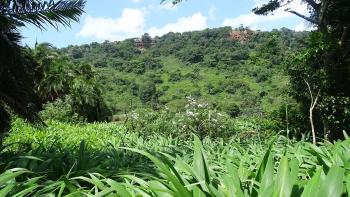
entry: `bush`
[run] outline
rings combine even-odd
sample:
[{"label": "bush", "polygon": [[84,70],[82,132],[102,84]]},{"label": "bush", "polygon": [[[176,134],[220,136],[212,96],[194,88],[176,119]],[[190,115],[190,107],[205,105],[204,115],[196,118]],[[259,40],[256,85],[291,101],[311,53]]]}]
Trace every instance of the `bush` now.
[{"label": "bush", "polygon": [[197,67],[198,68],[194,68],[192,72],[186,74],[185,77],[186,78],[190,80],[195,81],[202,79],[202,77],[200,73],[200,69]]},{"label": "bush", "polygon": [[223,107],[225,112],[231,117],[234,118],[239,116],[241,112],[240,108],[239,107],[236,103],[229,103],[227,104]]},{"label": "bush", "polygon": [[144,103],[151,102],[156,96],[156,88],[155,84],[152,81],[148,81],[140,85],[139,90],[139,96],[142,102]]},{"label": "bush", "polygon": [[200,103],[191,97],[187,97],[188,101],[183,111],[176,113],[168,110],[167,108],[157,111],[146,109],[135,111],[131,114],[127,126],[128,129],[138,133],[147,139],[147,136],[151,136],[155,134],[166,136],[179,137],[185,139],[191,136],[193,133],[197,135],[202,139],[207,136],[213,138],[224,138],[232,136],[234,133],[232,121],[230,118],[219,112],[213,109],[207,103]]},{"label": "bush", "polygon": [[210,83],[206,84],[206,87],[209,94],[213,95],[217,94],[215,86]]},{"label": "bush", "polygon": [[169,74],[169,78],[168,80],[169,82],[173,82],[180,81],[182,78],[181,71],[179,70],[176,71]]},{"label": "bush", "polygon": [[150,81],[151,79],[155,84],[159,84],[163,83],[163,79],[162,81],[161,76],[160,74],[151,73],[147,75],[147,79],[148,77]]},{"label": "bush", "polygon": [[44,120],[56,120],[62,122],[73,123],[77,123],[85,121],[85,118],[81,116],[74,112],[74,108],[73,110],[71,103],[72,102],[70,97],[68,96],[67,96],[63,98],[64,99],[59,98],[54,101],[55,102],[48,103],[43,106],[44,110],[39,113],[41,118]]}]

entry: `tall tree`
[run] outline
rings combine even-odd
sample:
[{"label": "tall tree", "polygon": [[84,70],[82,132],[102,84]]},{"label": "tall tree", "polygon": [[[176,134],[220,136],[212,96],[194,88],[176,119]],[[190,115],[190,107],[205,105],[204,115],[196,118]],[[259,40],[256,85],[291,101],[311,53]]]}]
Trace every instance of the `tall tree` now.
[{"label": "tall tree", "polygon": [[48,1],[34,0],[0,0],[0,90],[0,143],[5,131],[9,129],[11,117],[11,111],[27,119],[32,122],[38,121],[39,119],[36,112],[40,109],[40,102],[34,90],[36,79],[40,78],[40,72],[38,69],[38,65],[29,54],[25,52],[20,44],[21,36],[19,32],[19,28],[31,24],[43,30],[45,30],[47,24],[57,29],[60,24],[64,26],[69,26],[72,21],[78,22],[79,16],[83,13],[83,9],[85,4],[85,0],[52,0]]},{"label": "tall tree", "polygon": [[[320,100],[318,104],[312,104],[310,108],[310,120],[312,117],[312,109],[315,108],[316,122],[318,122],[318,131],[322,130],[325,138],[328,136],[331,139],[340,139],[343,135],[342,131],[348,131],[350,122],[350,118],[347,112],[350,98],[350,35],[349,31],[350,25],[350,0],[303,0],[302,3],[306,4],[309,10],[309,15],[304,15],[290,8],[284,10],[304,19],[317,28],[310,36],[307,49],[299,51],[295,56],[294,60],[290,60],[288,70],[291,77],[291,85],[292,93],[302,104],[303,102],[306,107],[309,99],[305,92],[311,92],[310,85],[302,84],[305,79],[310,81],[320,94]],[[256,14],[265,15],[287,6],[295,0],[271,0],[260,7],[253,9]],[[311,96],[311,104],[315,101]],[[314,134],[314,128],[312,128]]]},{"label": "tall tree", "polygon": [[268,3],[264,4],[260,7],[254,8],[253,12],[259,15],[266,15],[273,12],[278,9],[286,7],[285,11],[295,14],[295,15],[304,19],[312,25],[318,28],[316,31],[323,35],[315,42],[319,43],[319,47],[317,51],[309,62],[314,62],[315,66],[327,69],[330,85],[329,94],[333,95],[350,96],[350,91],[348,87],[350,84],[350,10],[350,0],[303,0],[302,3],[306,4],[309,10],[309,15],[304,15],[296,11],[291,8],[287,8],[287,6],[297,0],[270,0]]},{"label": "tall tree", "polygon": [[150,48],[152,44],[152,37],[147,33],[146,32],[143,36],[142,34],[141,41],[143,45],[146,49]]}]

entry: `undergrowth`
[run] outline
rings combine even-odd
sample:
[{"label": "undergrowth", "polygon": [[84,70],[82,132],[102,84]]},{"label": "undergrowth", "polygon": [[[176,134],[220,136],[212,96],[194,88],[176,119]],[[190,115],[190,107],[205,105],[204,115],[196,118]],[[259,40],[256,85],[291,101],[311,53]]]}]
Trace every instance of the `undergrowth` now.
[{"label": "undergrowth", "polygon": [[50,121],[47,128],[34,128],[18,119],[13,125],[12,131],[1,148],[0,159],[0,196],[180,196],[303,196],[347,196],[350,190],[349,162],[350,158],[350,139],[332,144],[327,142],[321,143],[317,146],[304,141],[297,142],[276,134],[268,140],[256,140],[252,137],[250,142],[240,139],[238,135],[228,139],[213,139],[205,138],[201,140],[192,134],[187,140],[157,135],[153,135],[144,140],[138,133],[128,131],[122,126],[110,123],[98,124],[70,125]]}]

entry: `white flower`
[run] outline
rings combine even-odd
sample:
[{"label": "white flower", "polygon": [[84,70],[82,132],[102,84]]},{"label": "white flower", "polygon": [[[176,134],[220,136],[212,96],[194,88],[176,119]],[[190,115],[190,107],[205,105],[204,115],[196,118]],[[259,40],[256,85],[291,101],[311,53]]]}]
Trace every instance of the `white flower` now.
[{"label": "white flower", "polygon": [[131,114],[131,117],[136,120],[138,119],[139,115],[140,114],[138,114],[134,112],[134,113]]},{"label": "white flower", "polygon": [[195,112],[194,114],[192,111],[188,111],[186,112],[187,116],[193,116],[191,117],[195,116]]}]

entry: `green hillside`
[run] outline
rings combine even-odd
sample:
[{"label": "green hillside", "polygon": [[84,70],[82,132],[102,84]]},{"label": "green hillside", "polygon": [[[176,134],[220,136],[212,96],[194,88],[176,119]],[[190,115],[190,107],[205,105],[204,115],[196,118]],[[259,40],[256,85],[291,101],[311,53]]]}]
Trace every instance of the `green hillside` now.
[{"label": "green hillside", "polygon": [[151,38],[146,34],[140,39],[131,39],[119,42],[112,42],[94,43],[78,46],[71,46],[58,50],[63,54],[67,55],[76,63],[87,63],[95,66],[98,77],[98,81],[104,90],[103,96],[114,114],[120,114],[130,110],[147,106],[157,109],[166,106],[175,111],[181,110],[186,103],[186,97],[190,96],[207,103],[220,110],[228,111],[234,108],[239,111],[239,115],[251,115],[271,112],[280,108],[288,98],[286,94],[288,79],[283,67],[284,58],[290,53],[303,47],[303,41],[308,34],[304,32],[295,32],[285,28],[268,32],[250,30],[245,28],[241,28],[233,30],[229,27],[210,29],[200,31],[180,33],[169,33],[160,37]]}]

